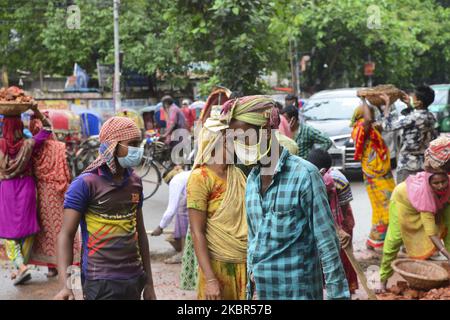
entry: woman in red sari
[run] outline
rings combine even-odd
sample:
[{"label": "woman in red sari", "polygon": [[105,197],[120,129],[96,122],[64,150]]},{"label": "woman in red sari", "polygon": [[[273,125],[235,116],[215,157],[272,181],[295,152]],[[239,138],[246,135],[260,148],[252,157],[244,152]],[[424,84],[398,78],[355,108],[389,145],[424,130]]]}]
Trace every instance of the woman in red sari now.
[{"label": "woman in red sari", "polygon": [[[54,139],[54,137],[50,137],[33,157],[33,171],[36,181],[38,200],[38,214],[41,230],[35,237],[33,249],[30,260],[31,264],[47,266],[49,270],[47,276],[52,277],[57,276],[56,261],[56,249],[57,237],[60,231],[62,224],[64,195],[69,185],[71,179],[66,158],[66,148],[65,144]],[[37,119],[30,120],[30,130],[34,136],[39,131],[42,126],[42,122]],[[80,250],[80,245],[78,233],[74,243],[74,256],[79,262]]]}]

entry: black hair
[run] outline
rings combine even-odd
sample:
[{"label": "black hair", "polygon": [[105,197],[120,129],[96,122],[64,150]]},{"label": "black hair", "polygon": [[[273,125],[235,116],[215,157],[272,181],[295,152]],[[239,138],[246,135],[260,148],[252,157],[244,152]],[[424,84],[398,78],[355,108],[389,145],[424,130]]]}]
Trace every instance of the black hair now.
[{"label": "black hair", "polygon": [[297,107],[291,105],[286,107],[281,111],[281,114],[286,114],[289,119],[293,118],[298,119],[299,119],[299,112]]},{"label": "black hair", "polygon": [[275,103],[275,107],[281,112],[283,108],[282,104],[280,102],[276,101]]},{"label": "black hair", "polygon": [[319,170],[324,168],[328,170],[332,165],[332,159],[329,153],[326,151],[322,149],[315,149],[310,152],[308,157],[307,160],[316,166]]},{"label": "black hair", "polygon": [[298,108],[299,104],[298,106],[298,97],[294,95],[290,94],[289,94],[285,97],[285,101],[287,100],[291,101],[292,99],[294,102],[294,106]]},{"label": "black hair", "polygon": [[432,104],[435,98],[435,94],[434,90],[430,87],[425,85],[420,85],[422,86],[417,86],[414,91],[414,93],[418,100],[422,102],[424,108],[428,108],[428,106]]}]

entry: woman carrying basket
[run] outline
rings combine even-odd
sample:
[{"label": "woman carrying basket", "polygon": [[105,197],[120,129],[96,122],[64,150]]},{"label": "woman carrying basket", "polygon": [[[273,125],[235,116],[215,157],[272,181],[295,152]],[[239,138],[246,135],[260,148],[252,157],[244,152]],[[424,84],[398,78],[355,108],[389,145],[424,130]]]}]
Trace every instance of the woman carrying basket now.
[{"label": "woman carrying basket", "polygon": [[34,235],[40,231],[37,217],[36,186],[32,173],[32,157],[39,149],[51,134],[50,123],[38,110],[37,104],[33,104],[32,108],[35,114],[43,122],[44,127],[37,135],[30,139],[23,139],[23,125],[20,115],[4,117],[3,138],[0,138],[0,238],[7,239],[5,244],[7,256],[13,263],[18,272],[13,272],[10,278],[15,279],[14,285],[20,285],[32,278],[28,271],[27,264],[31,251]]}]

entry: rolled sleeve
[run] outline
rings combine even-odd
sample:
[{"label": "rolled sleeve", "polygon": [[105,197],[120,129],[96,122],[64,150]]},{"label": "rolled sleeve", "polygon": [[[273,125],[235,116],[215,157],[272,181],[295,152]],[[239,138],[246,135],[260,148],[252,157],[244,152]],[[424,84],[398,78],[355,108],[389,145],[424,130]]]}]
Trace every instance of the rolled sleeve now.
[{"label": "rolled sleeve", "polygon": [[321,148],[326,151],[330,149],[332,145],[332,140],[320,131],[314,128],[311,128],[311,136],[314,143],[320,145]]},{"label": "rolled sleeve", "polygon": [[33,139],[35,143],[34,146],[34,150],[38,150],[51,135],[52,133],[53,132],[44,128],[43,128],[31,139]]}]

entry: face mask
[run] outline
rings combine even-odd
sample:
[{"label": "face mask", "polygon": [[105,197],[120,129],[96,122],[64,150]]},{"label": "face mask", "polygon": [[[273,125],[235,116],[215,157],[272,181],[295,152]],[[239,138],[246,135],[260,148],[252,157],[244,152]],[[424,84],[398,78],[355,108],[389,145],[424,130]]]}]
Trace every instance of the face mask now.
[{"label": "face mask", "polygon": [[[269,145],[266,151],[262,155],[260,146],[261,144],[261,139],[258,143],[254,145],[247,145],[237,140],[234,141],[234,148],[236,155],[242,163],[246,166],[256,164],[258,161],[269,153],[272,141],[270,139]],[[261,133],[260,136],[261,137]]]},{"label": "face mask", "polygon": [[446,195],[447,194],[447,190],[445,188],[444,190],[440,190],[439,192],[439,190],[435,190],[435,193],[439,196],[441,197]]},{"label": "face mask", "polygon": [[144,148],[140,147],[136,147],[128,146],[128,152],[127,156],[123,157],[117,157],[119,163],[122,168],[129,168],[138,166],[141,162],[143,156],[144,150]]}]

